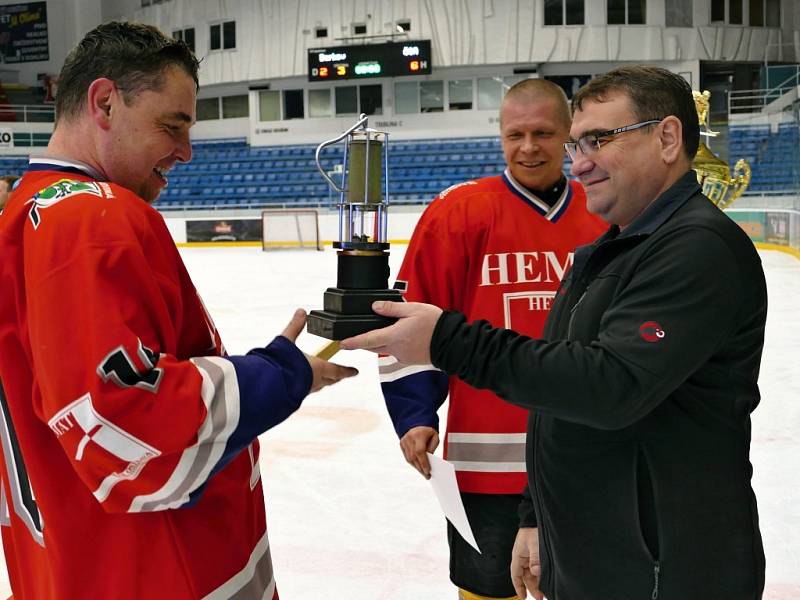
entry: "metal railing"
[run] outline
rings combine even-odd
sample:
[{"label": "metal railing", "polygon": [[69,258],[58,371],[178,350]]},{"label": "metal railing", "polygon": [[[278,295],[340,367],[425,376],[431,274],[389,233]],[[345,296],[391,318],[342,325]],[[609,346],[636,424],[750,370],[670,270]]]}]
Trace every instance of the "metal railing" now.
[{"label": "metal railing", "polygon": [[45,104],[35,105],[26,105],[0,104],[0,123],[5,122],[42,122],[53,123],[55,120],[55,110],[54,106]]},{"label": "metal railing", "polygon": [[[728,114],[743,113],[763,112],[767,106],[788,92],[795,90],[800,86],[800,65],[795,65],[792,73],[782,81],[774,86],[760,89],[733,91],[728,92]],[[781,66],[781,69],[785,70],[787,66]],[[767,71],[771,68],[767,66]]]}]

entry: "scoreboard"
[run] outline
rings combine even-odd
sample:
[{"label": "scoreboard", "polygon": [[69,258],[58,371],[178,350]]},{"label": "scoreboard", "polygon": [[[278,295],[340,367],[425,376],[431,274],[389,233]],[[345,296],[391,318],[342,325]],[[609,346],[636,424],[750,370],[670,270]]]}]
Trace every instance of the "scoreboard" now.
[{"label": "scoreboard", "polygon": [[340,46],[308,49],[308,81],[327,81],[381,77],[389,77],[431,74],[431,40],[417,40],[352,46]]}]

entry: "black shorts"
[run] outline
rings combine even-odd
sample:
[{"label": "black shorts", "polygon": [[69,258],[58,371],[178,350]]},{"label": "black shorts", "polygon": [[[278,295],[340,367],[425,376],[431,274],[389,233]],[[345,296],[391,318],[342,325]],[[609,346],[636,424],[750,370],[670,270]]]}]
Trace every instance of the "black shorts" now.
[{"label": "black shorts", "polygon": [[478,595],[501,598],[506,598],[516,595],[510,576],[511,553],[519,527],[518,507],[522,499],[522,495],[506,495],[461,493],[467,517],[477,542],[483,554],[478,553],[468,544],[448,521],[447,526],[450,555],[450,579],[456,586]]}]

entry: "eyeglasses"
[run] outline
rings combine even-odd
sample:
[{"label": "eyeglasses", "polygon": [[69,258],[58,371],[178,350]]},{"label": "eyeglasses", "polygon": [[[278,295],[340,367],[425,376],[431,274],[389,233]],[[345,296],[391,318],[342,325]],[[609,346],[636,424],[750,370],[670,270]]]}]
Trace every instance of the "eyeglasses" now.
[{"label": "eyeglasses", "polygon": [[564,146],[567,153],[573,161],[576,159],[578,148],[582,152],[584,156],[591,156],[597,152],[607,142],[609,138],[625,132],[633,131],[654,124],[660,123],[663,119],[653,119],[625,126],[611,130],[588,134],[581,137],[575,142],[566,142]]}]

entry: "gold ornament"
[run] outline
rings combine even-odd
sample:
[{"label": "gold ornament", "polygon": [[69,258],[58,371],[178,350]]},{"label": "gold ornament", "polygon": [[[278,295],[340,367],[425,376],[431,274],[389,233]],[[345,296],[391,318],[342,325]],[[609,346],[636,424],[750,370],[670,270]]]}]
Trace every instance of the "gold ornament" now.
[{"label": "gold ornament", "polygon": [[[751,169],[748,163],[743,159],[739,159],[735,164],[732,176],[729,166],[709,149],[705,142],[701,141],[696,155],[693,162],[693,166],[704,194],[716,205],[722,209],[729,206],[744,193],[748,186],[751,178]],[[711,131],[708,124],[708,114],[710,91],[701,92],[693,91],[693,94],[702,136],[711,137],[718,136],[718,132]]]}]

